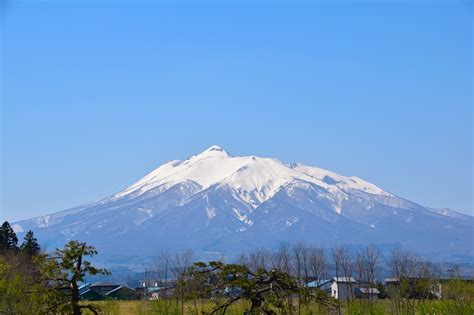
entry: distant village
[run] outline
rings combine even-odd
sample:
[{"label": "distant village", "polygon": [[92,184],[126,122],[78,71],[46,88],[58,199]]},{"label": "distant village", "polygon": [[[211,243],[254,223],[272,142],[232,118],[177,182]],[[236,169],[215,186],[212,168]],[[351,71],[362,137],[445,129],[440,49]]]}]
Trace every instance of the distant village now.
[{"label": "distant village", "polygon": [[[439,300],[443,298],[443,284],[448,283],[451,279],[439,279],[433,283],[430,279],[416,278],[412,278],[401,280],[397,278],[385,278],[383,283],[379,282],[374,286],[366,282],[357,280],[352,277],[331,277],[333,278],[322,280],[312,280],[304,284],[309,290],[321,290],[333,298],[341,300],[352,299],[368,299],[373,300],[390,298],[390,292],[395,292],[399,290],[402,285],[401,281],[405,281],[408,285],[409,298],[416,299],[435,299]],[[160,283],[152,281],[142,281],[139,287],[133,288],[121,284],[103,282],[83,284],[80,288],[80,299],[87,301],[112,300],[131,300],[144,299],[148,300],[171,299],[175,296],[176,281],[171,281],[167,283]],[[232,297],[239,293],[241,289],[237,287],[232,288],[227,287],[219,292],[213,292],[214,295],[220,294],[225,297]],[[420,287],[423,283],[431,281],[428,290],[422,290]],[[474,284],[473,279],[464,279],[460,280],[469,284]],[[213,283],[213,279],[209,278],[207,283],[211,286]]]}]

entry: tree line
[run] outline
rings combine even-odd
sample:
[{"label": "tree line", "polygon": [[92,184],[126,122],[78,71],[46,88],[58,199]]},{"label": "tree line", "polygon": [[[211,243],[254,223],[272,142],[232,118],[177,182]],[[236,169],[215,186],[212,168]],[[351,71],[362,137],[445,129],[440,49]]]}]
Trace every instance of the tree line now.
[{"label": "tree line", "polygon": [[[283,242],[274,250],[259,248],[241,254],[234,260],[227,262],[224,257],[217,261],[193,263],[194,259],[191,249],[177,254],[162,252],[147,269],[147,279],[163,288],[161,298],[171,304],[174,298],[176,306],[180,305],[184,312],[183,301],[191,301],[197,313],[199,303],[211,297],[218,303],[212,312],[224,312],[231,304],[244,299],[250,302],[247,311],[251,314],[272,314],[271,311],[277,309],[285,314],[299,313],[309,308],[326,312],[372,314],[380,307],[379,303],[367,295],[361,299],[355,300],[351,299],[335,300],[318,288],[318,284],[332,278],[356,278],[356,282],[349,281],[347,285],[350,292],[359,287],[379,290],[381,298],[387,298],[390,308],[383,311],[395,314],[414,314],[430,300],[441,298],[436,291],[442,277],[442,270],[435,264],[408,250],[394,249],[386,256],[376,247],[371,245],[354,250],[347,245],[336,245],[330,248],[318,247],[299,242],[291,243]],[[448,279],[443,279],[443,298],[448,300],[443,306],[449,305],[448,310],[439,314],[452,314],[453,310],[460,314],[474,314],[474,285],[462,277],[459,267],[453,266]],[[396,280],[396,285],[386,287],[381,280],[382,273]]]},{"label": "tree line", "polygon": [[31,230],[26,233],[24,240],[20,247],[18,247],[18,239],[14,231],[8,222],[4,222],[0,228],[0,255],[4,255],[8,252],[14,253],[15,252],[20,251],[25,255],[30,257],[36,255],[40,252],[40,247],[38,243]]},{"label": "tree line", "polygon": [[[331,277],[356,278],[356,283],[349,282],[350,290],[355,286],[377,288],[383,297],[389,298],[389,308],[382,311],[397,314],[414,314],[427,304],[423,302],[432,298],[433,287],[439,283],[441,272],[436,265],[407,250],[395,250],[384,256],[376,246],[369,246],[354,250],[346,245],[336,245],[330,248],[318,247],[300,242],[279,244],[274,250],[259,248],[241,254],[230,262],[224,257],[215,261],[199,262],[190,249],[177,253],[162,252],[146,270],[144,282],[146,287],[155,285],[159,287],[160,309],[154,313],[168,313],[171,308],[175,310],[174,314],[204,314],[205,303],[214,305],[206,311],[211,314],[225,314],[234,304],[239,304],[245,314],[298,314],[335,312],[339,313],[376,314],[381,305],[369,298],[355,301],[351,299],[337,300],[319,288],[318,284]],[[79,285],[84,282],[86,275],[109,274],[108,270],[95,267],[86,258],[97,254],[95,248],[83,242],[72,241],[48,254],[42,250],[32,231],[26,233],[22,244],[18,246],[18,237],[7,221],[0,227],[0,314],[83,314],[84,309],[96,315],[104,312],[97,304],[80,302]],[[443,285],[443,298],[450,300],[440,305],[447,307],[445,311],[436,311],[440,314],[474,314],[474,291],[472,283],[465,282],[458,267],[450,270],[450,281]],[[398,281],[398,285],[388,288],[379,281],[383,270]]]}]

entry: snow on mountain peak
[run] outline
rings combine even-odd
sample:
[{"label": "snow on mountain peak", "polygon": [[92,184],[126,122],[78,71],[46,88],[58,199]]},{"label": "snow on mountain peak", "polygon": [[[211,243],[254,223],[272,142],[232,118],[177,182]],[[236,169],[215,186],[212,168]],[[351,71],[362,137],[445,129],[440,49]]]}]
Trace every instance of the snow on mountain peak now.
[{"label": "snow on mountain peak", "polygon": [[349,190],[358,190],[372,194],[390,196],[392,195],[375,186],[356,177],[347,177],[319,168],[306,166],[300,163],[287,165],[276,159],[251,156],[243,157],[233,157],[216,144],[201,153],[193,156],[184,161],[171,161],[162,165],[122,192],[115,195],[114,199],[122,197],[129,194],[140,195],[155,188],[166,189],[178,183],[189,182],[197,183],[203,190],[215,184],[224,185],[233,190],[243,200],[254,208],[272,197],[284,186],[292,182],[309,183],[315,184],[326,190],[331,194],[340,196]]},{"label": "snow on mountain peak", "polygon": [[231,157],[231,155],[218,145],[213,145],[201,153],[197,155],[193,156],[197,158],[202,158],[219,157],[226,158]]},{"label": "snow on mountain peak", "polygon": [[221,147],[217,145],[213,145],[206,150],[205,151],[205,152],[212,151],[223,151],[225,150]]}]

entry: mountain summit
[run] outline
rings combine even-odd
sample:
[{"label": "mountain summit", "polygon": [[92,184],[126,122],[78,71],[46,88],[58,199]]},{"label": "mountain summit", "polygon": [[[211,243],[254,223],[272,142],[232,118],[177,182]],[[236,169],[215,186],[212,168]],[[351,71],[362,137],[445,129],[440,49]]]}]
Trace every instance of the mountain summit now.
[{"label": "mountain summit", "polygon": [[203,190],[215,185],[231,188],[241,200],[245,201],[254,208],[272,197],[283,187],[290,184],[315,184],[330,192],[330,198],[337,199],[343,197],[344,191],[355,190],[362,191],[381,196],[394,196],[374,185],[355,177],[346,177],[318,168],[305,166],[301,164],[286,165],[279,161],[274,159],[251,156],[247,157],[232,157],[225,150],[215,145],[201,153],[183,161],[171,161],[159,167],[131,186],[113,197],[118,198],[128,195],[138,196],[156,188],[167,189],[177,184],[188,182],[199,186],[199,190]]},{"label": "mountain summit", "polygon": [[87,240],[96,245],[102,254],[126,256],[148,255],[159,250],[177,250],[192,248],[204,254],[211,252],[224,254],[235,253],[259,246],[274,246],[280,242],[300,240],[317,244],[349,243],[355,245],[377,244],[385,248],[400,246],[440,258],[463,260],[472,260],[474,254],[471,246],[474,218],[454,211],[441,211],[427,208],[401,198],[357,177],[343,176],[330,171],[297,163],[288,165],[276,159],[251,156],[234,157],[216,144],[201,153],[184,160],[175,160],[167,162],[124,190],[102,200],[54,214],[18,222],[14,225],[17,232],[33,230],[51,246],[58,246],[70,239],[80,239]]}]

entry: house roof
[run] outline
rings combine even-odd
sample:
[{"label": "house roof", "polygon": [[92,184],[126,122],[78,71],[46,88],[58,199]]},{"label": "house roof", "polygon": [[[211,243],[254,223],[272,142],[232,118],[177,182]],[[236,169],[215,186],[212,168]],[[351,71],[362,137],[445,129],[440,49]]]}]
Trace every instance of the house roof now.
[{"label": "house roof", "polygon": [[307,287],[312,288],[316,288],[321,286],[325,284],[326,283],[330,282],[332,280],[326,279],[324,280],[315,280],[307,283]]},{"label": "house roof", "polygon": [[399,278],[393,277],[395,278],[385,278],[385,282],[394,282],[407,281],[414,282],[424,280],[428,280],[428,278],[424,277],[409,277]]},{"label": "house roof", "polygon": [[118,286],[116,287],[120,286],[119,284],[109,283],[94,283],[96,284],[92,284],[91,287],[103,287],[114,286]]},{"label": "house roof", "polygon": [[385,278],[385,282],[398,282],[399,280],[399,278],[393,277],[391,278]]},{"label": "house roof", "polygon": [[78,287],[79,290],[86,288],[92,285],[89,283],[85,283],[87,284],[84,284]]},{"label": "house roof", "polygon": [[105,294],[106,295],[108,295],[124,287],[122,286],[118,286],[117,288],[113,289]]},{"label": "house roof", "polygon": [[359,287],[361,288],[357,288],[354,290],[359,290],[361,293],[366,294],[380,294],[380,291],[376,288],[371,288],[363,287]]},{"label": "house roof", "polygon": [[124,288],[129,290],[132,291],[136,291],[134,290],[133,289],[126,286],[120,286],[110,291],[105,294],[106,296],[112,294],[112,293]]},{"label": "house roof", "polygon": [[352,277],[333,277],[332,280],[334,282],[338,282],[343,283],[347,282],[354,283],[358,282]]}]

